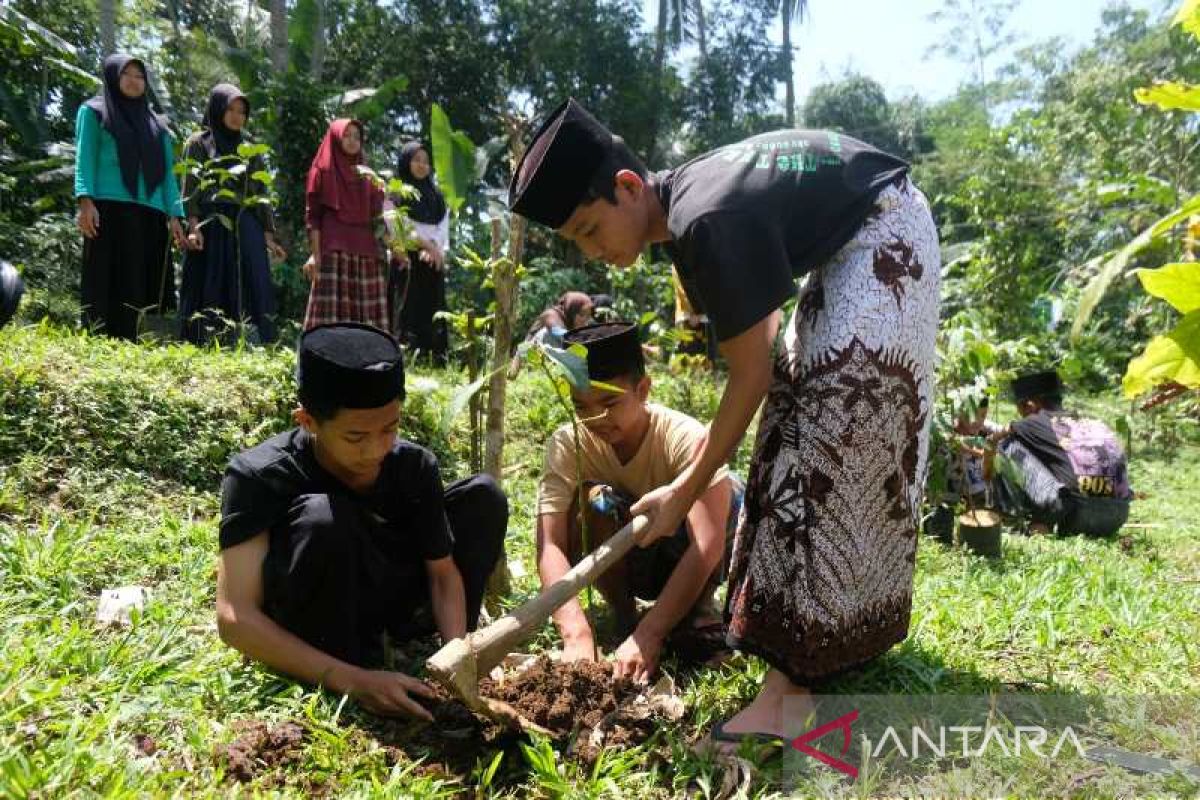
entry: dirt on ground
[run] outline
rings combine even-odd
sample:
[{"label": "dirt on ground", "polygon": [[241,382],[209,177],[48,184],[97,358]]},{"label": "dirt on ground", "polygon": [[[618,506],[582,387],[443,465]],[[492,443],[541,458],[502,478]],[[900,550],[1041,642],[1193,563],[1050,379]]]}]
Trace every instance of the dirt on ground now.
[{"label": "dirt on ground", "polygon": [[508,702],[528,719],[557,734],[564,735],[571,733],[576,727],[594,728],[623,701],[638,694],[638,686],[628,679],[613,679],[610,665],[600,662],[555,663],[543,655],[514,678],[498,684],[490,679],[480,680],[480,694]]},{"label": "dirt on ground", "polygon": [[223,765],[228,776],[239,782],[250,782],[262,775],[284,769],[302,761],[306,733],[305,729],[293,722],[283,722],[272,726],[261,720],[247,720],[235,723],[234,730],[238,735],[230,744],[217,746],[214,755],[218,762]]},{"label": "dirt on ground", "polygon": [[479,761],[489,762],[496,750],[515,748],[520,736],[519,732],[507,731],[488,720],[480,718],[438,686],[434,686],[435,699],[417,698],[434,717],[433,723],[407,718],[386,718],[365,714],[358,716],[358,727],[383,747],[389,764],[425,759],[418,772],[436,777],[467,779]]},{"label": "dirt on ground", "polygon": [[[563,739],[571,738],[570,755],[590,764],[603,748],[628,747],[643,743],[653,735],[659,723],[647,704],[633,702],[642,688],[628,679],[613,679],[609,664],[594,662],[560,664],[543,656],[503,683],[487,678],[480,682],[480,694],[510,703],[529,719]],[[489,762],[498,750],[512,751],[504,764],[520,764],[518,744],[525,740],[523,734],[476,715],[440,687],[434,685],[435,699],[418,698],[434,717],[433,723],[407,718],[388,718],[356,713],[348,717],[362,735],[378,743],[389,765],[420,760],[419,774],[467,782],[479,764]],[[295,722],[269,723],[258,719],[234,723],[235,740],[215,748],[214,757],[231,780],[269,787],[285,781],[290,768],[302,765],[309,737],[307,728]],[[322,787],[313,786],[314,794],[323,794]]]}]

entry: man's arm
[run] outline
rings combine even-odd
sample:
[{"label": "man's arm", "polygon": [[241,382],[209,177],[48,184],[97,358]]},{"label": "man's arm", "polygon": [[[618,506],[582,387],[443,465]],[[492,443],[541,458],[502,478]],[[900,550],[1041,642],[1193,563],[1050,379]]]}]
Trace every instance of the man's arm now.
[{"label": "man's arm", "polygon": [[772,376],[772,348],[779,325],[780,312],[774,311],[746,331],[720,344],[720,350],[728,364],[729,372],[722,398],[715,417],[711,422],[701,450],[693,464],[672,483],[648,493],[633,505],[632,514],[648,514],[652,525],[643,536],[641,545],[669,535],[676,529],[705,490],[717,470],[726,463],[748,428],[750,422],[770,387]]},{"label": "man's arm", "polygon": [[689,545],[679,563],[674,569],[658,598],[638,626],[663,640],[691,610],[713,572],[722,561],[725,550],[727,518],[729,514],[732,489],[730,480],[726,478],[709,488],[693,506],[687,517]]},{"label": "man's arm", "polygon": [[689,546],[671,574],[653,606],[645,615],[635,631],[617,650],[614,671],[617,676],[626,675],[638,681],[647,681],[656,669],[664,640],[695,604],[713,572],[720,564],[725,552],[726,526],[732,491],[731,481],[727,477],[707,489],[688,512]]},{"label": "man's arm", "polygon": [[264,531],[241,543],[222,550],[219,558],[216,606],[218,631],[223,641],[256,661],[307,683],[322,685],[338,693],[354,695],[370,710],[383,714],[410,714],[432,720],[430,713],[408,696],[409,692],[428,697],[433,697],[431,690],[420,681],[400,673],[369,671],[343,661],[314,647],[283,628],[263,612],[262,564],[268,550],[268,534]]},{"label": "man's arm", "polygon": [[[569,527],[569,513],[540,513],[537,520],[536,537],[537,559],[540,580],[543,590],[557,581],[571,569],[568,553]],[[594,636],[586,616],[577,598],[573,598],[554,612],[553,619],[564,642],[565,655],[568,660],[591,659],[594,653]]]},{"label": "man's arm", "polygon": [[447,642],[465,635],[467,631],[465,591],[461,575],[451,556],[447,556],[439,559],[427,560],[425,564],[429,582],[433,614],[443,641]]}]

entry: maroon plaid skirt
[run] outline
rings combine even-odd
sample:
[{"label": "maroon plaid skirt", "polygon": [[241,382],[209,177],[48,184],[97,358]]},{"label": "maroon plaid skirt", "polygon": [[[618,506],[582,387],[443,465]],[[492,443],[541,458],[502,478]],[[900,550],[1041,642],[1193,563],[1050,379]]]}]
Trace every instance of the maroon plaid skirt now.
[{"label": "maroon plaid skirt", "polygon": [[305,330],[321,325],[342,322],[354,322],[370,324],[383,330],[388,330],[387,276],[384,267],[376,257],[348,253],[337,250],[323,253],[316,280],[312,285],[304,323]]}]

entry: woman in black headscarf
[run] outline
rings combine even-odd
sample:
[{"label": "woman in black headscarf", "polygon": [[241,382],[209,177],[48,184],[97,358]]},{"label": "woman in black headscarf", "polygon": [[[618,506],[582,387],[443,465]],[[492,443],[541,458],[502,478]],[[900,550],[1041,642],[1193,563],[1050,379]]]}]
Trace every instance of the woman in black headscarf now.
[{"label": "woman in black headscarf", "polygon": [[76,163],[75,192],[79,205],[78,225],[85,238],[81,293],[82,323],[112,336],[136,340],[142,312],[158,313],[174,307],[175,287],[167,232],[183,247],[183,232],[178,220],[183,214],[178,185],[173,172],[173,145],[167,121],[151,109],[146,96],[147,76],[143,62],[128,55],[115,53],[104,61],[102,92],[79,107],[76,120]]},{"label": "woman in black headscarf", "polygon": [[400,309],[400,327],[409,347],[430,356],[435,364],[441,366],[445,364],[448,345],[445,321],[434,319],[435,313],[446,309],[445,260],[449,244],[449,213],[444,197],[433,181],[429,152],[419,140],[405,144],[400,153],[397,175],[401,180],[417,189],[420,197],[415,201],[398,200],[407,207],[406,214],[413,223],[414,233],[420,244],[419,249],[408,252],[408,267],[399,271],[392,296],[394,309]]},{"label": "woman in black headscarf", "polygon": [[[188,166],[183,183],[189,226],[189,252],[184,265],[181,296],[182,333],[185,338],[200,345],[230,323],[252,322],[260,342],[268,343],[276,339],[274,294],[270,278],[269,250],[280,260],[286,255],[275,239],[275,226],[270,206],[266,202],[267,188],[252,176],[266,170],[261,154],[243,160],[237,150],[244,140],[243,129],[250,115],[250,105],[244,94],[235,86],[222,83],[212,89],[203,122],[203,130],[192,136],[184,147]],[[245,165],[230,176],[219,172]],[[199,188],[205,177],[214,182],[203,189]],[[233,198],[221,190],[232,192]]]}]

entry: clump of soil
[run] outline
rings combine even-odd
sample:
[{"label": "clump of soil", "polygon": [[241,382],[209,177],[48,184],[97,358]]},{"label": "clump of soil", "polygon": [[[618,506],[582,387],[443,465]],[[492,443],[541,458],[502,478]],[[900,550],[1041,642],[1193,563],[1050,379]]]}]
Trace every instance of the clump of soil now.
[{"label": "clump of soil", "polygon": [[239,734],[235,740],[227,745],[219,745],[214,752],[216,759],[225,766],[226,773],[239,782],[249,782],[266,772],[298,763],[302,758],[306,733],[304,728],[293,722],[284,722],[272,727],[260,720],[250,720],[234,725]]},{"label": "clump of soil", "polygon": [[565,735],[577,726],[593,729],[607,716],[616,711],[620,703],[638,694],[638,685],[626,678],[613,679],[609,664],[586,661],[559,665],[542,656],[515,678],[498,684],[490,679],[480,680],[480,694],[509,703],[528,719],[560,735]]},{"label": "clump of soil", "polygon": [[367,715],[360,716],[359,727],[384,748],[389,765],[405,758],[413,761],[425,759],[420,771],[438,777],[453,777],[466,780],[479,759],[490,757],[497,747],[504,747],[517,741],[515,735],[476,715],[439,686],[433,685],[435,698],[414,697],[435,717],[433,723],[405,717],[389,718]]}]

